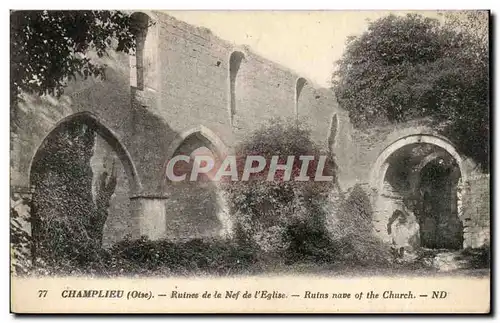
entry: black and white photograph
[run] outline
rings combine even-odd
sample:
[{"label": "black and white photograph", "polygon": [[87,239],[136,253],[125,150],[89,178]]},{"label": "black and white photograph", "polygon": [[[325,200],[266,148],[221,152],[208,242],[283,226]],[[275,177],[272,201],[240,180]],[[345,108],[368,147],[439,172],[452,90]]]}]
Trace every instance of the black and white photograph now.
[{"label": "black and white photograph", "polygon": [[491,272],[490,183],[490,42],[492,18],[489,10],[334,10],[310,11],[29,10],[9,10],[10,28],[10,249],[11,311],[15,313],[123,313],[138,312],[161,313],[265,313],[367,312],[489,313]]}]

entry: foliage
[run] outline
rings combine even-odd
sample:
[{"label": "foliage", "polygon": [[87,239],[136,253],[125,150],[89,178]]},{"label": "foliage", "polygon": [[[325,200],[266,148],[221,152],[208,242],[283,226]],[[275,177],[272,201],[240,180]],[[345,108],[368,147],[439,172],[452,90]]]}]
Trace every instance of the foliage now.
[{"label": "foliage", "polygon": [[436,122],[444,125],[443,133],[455,142],[464,154],[474,158],[486,170],[488,166],[489,146],[489,107],[488,38],[486,33],[488,20],[487,12],[467,12],[463,14],[448,14],[444,24],[434,19],[415,14],[403,16],[390,15],[370,23],[367,31],[358,36],[349,38],[346,49],[342,57],[337,63],[338,68],[331,79],[340,105],[350,112],[351,121],[358,127],[386,122],[396,123],[423,117],[432,117]]},{"label": "foliage", "polygon": [[480,51],[488,50],[489,40],[489,16],[486,11],[466,10],[462,10],[460,11],[447,11],[441,16],[444,16],[446,25],[454,30],[459,30],[463,32],[472,33],[475,41],[469,50]]},{"label": "foliage", "polygon": [[51,133],[41,148],[34,161],[32,171],[32,183],[34,187],[32,216],[33,220],[32,231],[35,245],[34,254],[38,260],[53,266],[58,266],[65,263],[76,266],[81,266],[99,257],[98,251],[101,247],[103,230],[106,219],[109,199],[114,190],[116,179],[113,174],[108,178],[102,174],[100,183],[105,183],[97,188],[96,204],[93,199],[92,190],[93,173],[90,165],[96,134],[94,129],[76,121],[61,125],[58,129]]},{"label": "foliage", "polygon": [[[10,234],[11,256],[11,273],[24,274],[27,272],[30,265],[31,257],[31,251],[32,239],[23,226],[23,222],[27,222],[30,220],[23,217],[22,210],[20,213],[11,200],[10,215]],[[19,202],[24,206],[29,206],[29,201],[25,198],[21,198]],[[18,201],[14,201],[16,204]]]},{"label": "foliage", "polygon": [[471,268],[491,268],[491,250],[489,245],[486,245],[479,248],[471,249],[473,248],[467,248],[461,251],[460,260],[466,260]]},{"label": "foliage", "polygon": [[358,225],[371,227],[373,212],[369,198],[360,184],[356,184],[353,188],[346,201],[345,202],[345,210],[350,217],[355,216],[357,220]]},{"label": "foliage", "polygon": [[285,238],[289,243],[288,248],[285,254],[285,263],[307,262],[311,262],[315,264],[329,263],[336,262],[339,258],[336,250],[326,230],[324,218],[326,215],[322,209],[321,210],[311,207],[309,217],[301,221],[296,220],[287,225],[286,229]]},{"label": "foliage", "polygon": [[180,242],[174,242],[166,240],[159,240],[151,241],[145,236],[138,239],[132,239],[127,238],[115,244],[109,249],[98,249],[98,256],[82,266],[78,266],[73,263],[61,262],[57,264],[37,263],[33,273],[40,275],[73,275],[116,276],[139,275],[143,276],[160,275],[180,275],[207,274],[224,275],[249,274],[259,269],[259,257],[256,249],[252,245],[241,244],[234,240],[210,239],[196,239]]},{"label": "foliage", "polygon": [[[325,202],[327,195],[333,186],[333,181],[317,182],[313,181],[319,156],[329,156],[313,143],[309,136],[309,131],[291,120],[273,119],[258,129],[236,148],[238,169],[241,173],[247,156],[263,156],[267,162],[267,167],[260,173],[253,175],[249,181],[224,182],[221,188],[227,192],[229,207],[241,229],[242,235],[257,245],[265,252],[289,251],[294,248],[296,253],[304,255],[304,250],[300,249],[320,241],[306,232],[315,232],[319,235],[323,234],[324,226],[322,222],[325,215],[322,206]],[[284,180],[284,171],[278,171],[273,181],[267,181],[270,159],[275,155],[280,156],[279,163],[284,165],[286,156],[295,156],[295,160],[290,181]],[[311,163],[307,172],[310,177],[310,181],[300,182],[292,179],[299,174],[301,163],[298,157],[303,155],[314,156],[316,161]],[[333,160],[329,157],[324,169],[323,175],[332,175],[336,181],[335,172],[336,168]]]},{"label": "foliage", "polygon": [[[317,243],[288,256],[299,255],[299,258],[290,258],[284,263],[273,254],[262,253],[258,246],[235,240],[213,239],[196,239],[180,242],[161,240],[152,241],[145,237],[138,239],[126,239],[107,249],[99,250],[99,257],[83,266],[76,266],[68,262],[62,262],[56,265],[38,264],[29,274],[54,276],[58,275],[110,277],[125,276],[141,277],[156,276],[177,276],[210,275],[227,276],[256,274],[274,272],[292,272],[337,273],[342,270],[348,273],[354,273],[359,269],[386,274],[399,271],[407,274],[415,270],[433,271],[427,260],[436,257],[437,250],[424,250],[418,261],[400,264],[389,262],[390,254],[379,241],[369,236],[349,236],[360,240],[336,239],[328,240],[321,234],[321,243]],[[478,249],[464,249],[458,259],[467,261],[469,268],[489,268],[489,251],[489,247]],[[314,236],[314,232],[306,231]]]},{"label": "foliage", "polygon": [[331,237],[337,258],[340,261],[351,264],[367,266],[387,266],[391,257],[389,252],[389,248],[375,235],[373,227],[373,212],[369,198],[361,186],[357,183],[353,188],[348,197],[342,202],[338,212],[338,218],[336,223],[332,229]]},{"label": "foliage", "polygon": [[176,274],[208,273],[215,274],[224,274],[241,273],[250,268],[257,258],[255,251],[250,245],[240,244],[232,240],[204,239],[195,239],[183,242],[174,242],[163,240],[155,241],[151,241],[144,237],[138,240],[127,240],[120,242],[114,246],[110,251],[112,266],[121,267],[118,263],[125,262],[132,263],[150,272],[161,271]]},{"label": "foliage", "polygon": [[130,27],[131,21],[130,15],[121,11],[87,10],[70,11],[50,10],[42,11],[11,11],[11,45],[10,50],[11,56],[11,102],[17,102],[23,92],[41,95],[48,93],[61,95],[68,79],[75,78],[77,75],[86,78],[90,76],[105,77],[105,65],[90,58],[89,52],[95,52],[99,58],[105,56],[110,48],[127,53],[134,49],[134,35]]}]

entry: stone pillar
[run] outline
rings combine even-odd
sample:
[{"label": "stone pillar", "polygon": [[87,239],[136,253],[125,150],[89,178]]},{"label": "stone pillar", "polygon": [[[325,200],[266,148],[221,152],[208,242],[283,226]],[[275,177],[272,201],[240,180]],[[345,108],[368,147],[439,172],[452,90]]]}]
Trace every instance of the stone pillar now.
[{"label": "stone pillar", "polygon": [[11,246],[11,272],[16,273],[25,273],[32,267],[32,238],[31,215],[31,204],[33,192],[33,188],[21,187],[11,187],[10,202],[10,224]]},{"label": "stone pillar", "polygon": [[159,196],[145,195],[143,196],[136,196],[131,198],[131,206],[132,220],[136,226],[132,236],[136,239],[142,236],[146,236],[151,240],[166,239],[166,196]]},{"label": "stone pillar", "polygon": [[222,225],[220,232],[220,236],[224,238],[232,238],[234,233],[234,220],[230,212],[227,200],[227,196],[225,192],[218,186],[217,192],[217,196],[218,212],[217,216]]}]

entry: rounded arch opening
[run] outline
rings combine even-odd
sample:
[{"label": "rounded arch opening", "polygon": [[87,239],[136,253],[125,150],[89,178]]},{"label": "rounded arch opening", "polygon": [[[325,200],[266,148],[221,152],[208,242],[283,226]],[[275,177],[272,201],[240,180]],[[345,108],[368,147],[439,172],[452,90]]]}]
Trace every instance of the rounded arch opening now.
[{"label": "rounded arch opening", "polygon": [[434,145],[443,149],[451,155],[456,161],[460,170],[461,176],[463,182],[467,182],[467,174],[463,160],[458,152],[448,140],[433,135],[418,134],[412,135],[401,138],[395,141],[385,148],[378,157],[372,169],[370,177],[370,186],[375,189],[380,189],[386,173],[387,171],[388,165],[387,161],[390,156],[399,149],[408,145],[421,143]]},{"label": "rounded arch opening", "polygon": [[[426,135],[414,135],[399,139],[387,147],[378,158],[372,171],[372,187],[378,191],[375,203],[379,213],[377,217],[382,230],[386,230],[389,235],[403,231],[396,229],[389,229],[393,226],[405,227],[406,232],[411,232],[406,243],[416,248],[447,249],[462,249],[464,240],[463,225],[461,215],[462,184],[466,179],[466,175],[461,157],[448,141],[434,136]],[[399,221],[393,219],[399,214],[404,214]],[[393,241],[398,239],[392,236]]]}]

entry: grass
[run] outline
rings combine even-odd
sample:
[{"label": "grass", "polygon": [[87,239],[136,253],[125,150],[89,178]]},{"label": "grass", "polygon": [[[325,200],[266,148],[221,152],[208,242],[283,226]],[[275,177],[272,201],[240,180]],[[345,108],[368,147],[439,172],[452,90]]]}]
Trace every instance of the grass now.
[{"label": "grass", "polygon": [[468,259],[470,266],[447,272],[441,272],[424,260],[434,258],[439,251],[431,250],[422,250],[421,256],[412,262],[398,263],[393,261],[368,263],[344,257],[331,261],[320,261],[306,257],[292,262],[283,254],[261,252],[250,245],[239,242],[213,239],[207,240],[197,239],[180,243],[165,241],[152,241],[145,239],[123,241],[108,250],[103,250],[98,262],[89,263],[86,267],[77,267],[70,264],[53,268],[39,267],[31,271],[29,275],[41,276],[83,276],[106,277],[178,277],[207,276],[212,277],[255,276],[268,275],[272,276],[295,275],[341,277],[404,276],[452,276],[487,277],[490,273],[489,262],[485,262],[485,254],[489,257],[489,253],[480,249],[471,250],[467,249],[458,253],[459,260]]}]

